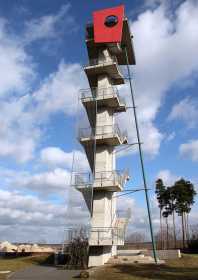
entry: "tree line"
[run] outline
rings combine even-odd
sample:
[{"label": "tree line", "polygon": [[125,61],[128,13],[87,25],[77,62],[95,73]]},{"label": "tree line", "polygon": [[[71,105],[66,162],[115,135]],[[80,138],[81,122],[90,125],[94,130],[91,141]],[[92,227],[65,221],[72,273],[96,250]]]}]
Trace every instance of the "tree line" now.
[{"label": "tree line", "polygon": [[[169,222],[169,217],[172,217],[172,232],[174,243],[174,247],[177,248],[177,237],[176,230],[175,215],[181,216],[181,221],[182,243],[184,249],[189,239],[189,214],[195,201],[195,197],[196,193],[194,186],[191,182],[182,178],[174,183],[172,186],[165,186],[163,180],[159,178],[156,182],[156,186],[155,191],[160,211],[160,231],[159,236],[160,234],[159,240],[161,244],[160,248],[164,248],[164,242],[166,238],[166,247],[169,248],[170,226]],[[165,237],[164,234],[164,229],[163,224],[165,220]]]}]

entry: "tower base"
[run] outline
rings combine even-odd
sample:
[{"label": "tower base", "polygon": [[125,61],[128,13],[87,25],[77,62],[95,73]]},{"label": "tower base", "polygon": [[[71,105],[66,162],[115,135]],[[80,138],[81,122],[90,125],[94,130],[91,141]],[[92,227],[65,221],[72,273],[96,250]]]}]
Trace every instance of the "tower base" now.
[{"label": "tower base", "polygon": [[89,258],[88,267],[100,266],[105,264],[110,258],[111,257],[117,254],[117,246],[113,245],[115,246],[90,246],[89,249]]}]

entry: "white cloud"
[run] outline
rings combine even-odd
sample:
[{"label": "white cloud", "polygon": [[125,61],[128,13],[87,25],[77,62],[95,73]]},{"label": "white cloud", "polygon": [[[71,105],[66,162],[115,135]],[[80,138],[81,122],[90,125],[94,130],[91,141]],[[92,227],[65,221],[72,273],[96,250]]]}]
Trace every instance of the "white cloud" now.
[{"label": "white cloud", "polygon": [[57,71],[53,73],[47,78],[43,82],[41,87],[37,91],[33,93],[33,98],[37,105],[36,107],[35,114],[39,118],[43,119],[47,118],[51,114],[58,112],[63,112],[68,115],[72,115],[76,114],[77,107],[78,103],[78,93],[81,88],[86,88],[87,82],[84,74],[80,65],[78,64],[65,64],[63,60],[59,65]]},{"label": "white cloud", "polygon": [[[134,68],[133,72],[135,93],[138,117],[140,125],[140,131],[146,152],[152,155],[156,155],[159,151],[160,144],[163,138],[162,134],[157,128],[154,122],[160,108],[163,104],[164,98],[168,91],[174,84],[191,79],[191,75],[195,78],[197,77],[198,63],[197,49],[198,41],[198,25],[197,21],[198,15],[198,5],[197,1],[184,1],[177,9],[173,17],[168,17],[169,10],[162,4],[151,10],[147,10],[139,15],[136,21],[130,23],[132,33],[134,36],[134,44],[137,64]],[[122,124],[130,128],[131,139],[134,140],[131,136],[135,134],[132,124],[129,124],[129,121],[132,116],[132,111],[128,109],[128,113],[123,118]]]},{"label": "white cloud", "polygon": [[27,95],[23,97],[9,99],[8,101],[1,101],[0,122],[0,157],[13,157],[16,161],[21,162],[25,162],[32,159],[36,145],[41,133],[39,128],[35,125],[32,113],[28,109],[30,99]]},{"label": "white cloud", "polygon": [[25,91],[34,77],[35,78],[34,66],[31,58],[26,52],[24,48],[20,45],[20,41],[11,35],[8,29],[8,22],[4,19],[0,18],[0,54],[1,52],[0,61],[0,97],[7,95],[11,93],[16,92],[21,93]]},{"label": "white cloud", "polygon": [[163,169],[165,170],[160,170],[157,175],[156,178],[157,179],[159,178],[163,180],[164,184],[168,186],[172,185],[176,182],[174,181],[177,181],[179,178],[180,177],[174,174],[169,170],[167,169]]},{"label": "white cloud", "polygon": [[[127,217],[125,216],[128,208],[129,209],[131,210],[131,217],[129,221],[129,223],[127,227],[127,235],[129,235],[133,233],[133,232],[144,233],[147,240],[151,239],[150,238],[150,235],[148,219],[148,215],[146,207],[142,207],[139,203],[135,198],[129,195],[127,196],[118,197],[117,208],[118,206],[118,214],[120,211],[120,216],[123,217]],[[157,231],[159,227],[159,213],[157,204],[155,200],[156,199],[152,199],[150,204],[151,208],[151,212],[154,232],[158,232]],[[144,200],[144,194],[142,191],[142,196]]]},{"label": "white cloud", "polygon": [[184,157],[189,158],[193,161],[198,161],[198,141],[197,139],[193,139],[186,143],[181,144],[179,148],[179,150],[180,154]]},{"label": "white cloud", "polygon": [[23,163],[33,159],[35,155],[35,151],[45,130],[40,126],[47,122],[52,113],[62,112],[71,114],[75,114],[78,101],[78,91],[84,84],[85,79],[82,73],[83,72],[79,64],[73,64],[67,65],[62,61],[58,67],[58,69],[45,78],[35,92],[31,92],[32,81],[36,77],[35,66],[33,63],[33,59],[26,50],[26,44],[38,39],[53,38],[60,35],[60,30],[69,32],[73,31],[76,26],[73,17],[69,14],[70,4],[66,4],[61,7],[59,11],[55,14],[46,15],[39,18],[30,20],[26,25],[25,29],[25,33],[18,37],[10,32],[9,22],[4,19],[0,18],[0,49],[1,53],[0,64],[0,94],[1,98],[0,103],[1,110],[0,115],[0,157],[5,157],[14,158],[18,163]]},{"label": "white cloud", "polygon": [[198,113],[198,100],[192,99],[191,99],[189,97],[182,99],[180,102],[174,105],[168,117],[168,120],[180,120],[185,122],[187,126],[187,127],[192,128],[196,126],[197,125]]},{"label": "white cloud", "polygon": [[[45,225],[49,225],[52,220],[55,224],[55,218],[58,218],[60,226],[63,222],[63,218],[65,214],[65,209],[59,205],[50,204],[49,202],[45,202],[33,196],[27,195],[22,195],[18,193],[0,190],[0,218],[1,224],[30,224],[35,223]],[[62,219],[61,223],[59,219]]]},{"label": "white cloud", "polygon": [[48,121],[52,115],[61,112],[67,115],[77,114],[78,94],[79,89],[85,87],[86,82],[80,65],[78,64],[66,64],[62,61],[59,66],[57,71],[53,73],[44,81],[39,89],[32,94],[32,96],[28,95],[22,97],[14,98],[5,101],[1,101],[0,124],[0,156],[7,157],[12,157],[19,162],[25,162],[33,158],[35,150],[40,140],[40,138],[43,132],[40,126]]},{"label": "white cloud", "polygon": [[42,149],[40,154],[41,160],[42,163],[47,164],[47,165],[52,167],[56,166],[63,167],[71,169],[73,160],[74,160],[74,163],[77,164],[79,169],[83,170],[87,170],[88,168],[88,162],[86,157],[84,153],[78,150],[76,150],[67,153],[57,147],[49,147]]},{"label": "white cloud", "polygon": [[58,38],[64,30],[64,33],[68,33],[74,31],[76,28],[76,24],[73,18],[70,13],[70,10],[71,6],[68,2],[67,4],[63,5],[60,9],[56,14],[51,14],[42,16],[38,18],[34,18],[26,22],[25,27],[25,29],[24,40],[26,44],[37,40],[46,39]]},{"label": "white cloud", "polygon": [[27,173],[26,175],[22,174],[22,176],[18,176],[15,181],[15,184],[13,184],[13,187],[19,188],[23,188],[39,193],[47,195],[52,193],[56,193],[58,194],[66,192],[67,187],[70,183],[70,179],[71,177],[70,172],[67,171],[60,168],[56,168],[56,169],[49,171],[33,174],[29,174]]},{"label": "white cloud", "polygon": [[[64,204],[54,204],[54,203],[41,200],[39,198],[29,195],[23,195],[19,193],[0,190],[0,230],[1,240],[6,239],[6,240],[23,242],[28,241],[32,241],[37,242],[42,239],[52,242],[55,240],[59,242],[64,233],[64,230],[66,226],[66,208]],[[85,223],[87,220],[87,214],[86,210],[81,207],[73,206],[72,210],[72,222],[77,223]]]},{"label": "white cloud", "polygon": [[172,132],[171,133],[167,135],[166,140],[167,141],[171,141],[175,138],[176,134],[174,131]]},{"label": "white cloud", "polygon": [[[137,111],[138,118],[138,122],[140,133],[141,141],[143,145],[142,147],[143,149],[149,156],[153,157],[157,155],[159,151],[160,145],[161,142],[164,137],[164,136],[157,128],[154,124],[153,120],[153,116],[151,119],[150,114],[152,114],[150,110],[153,110],[152,106],[150,106],[148,102],[142,106],[138,106]],[[128,136],[128,141],[130,144],[133,143],[137,143],[136,129],[135,128],[134,117],[132,109],[128,109],[126,113],[125,112],[120,114],[116,117],[120,126],[122,129],[122,131],[126,131]],[[125,96],[125,99],[128,100],[128,105],[129,107],[131,103],[129,95],[129,89],[127,84],[125,88],[121,88],[121,95]],[[137,150],[137,146],[132,146],[132,148],[128,150],[127,149],[127,154],[130,150],[132,152],[136,152]],[[121,155],[125,154],[125,152],[122,152]],[[138,104],[138,100],[139,96],[137,99]]]},{"label": "white cloud", "polygon": [[24,47],[20,44],[20,40],[18,39],[10,33],[9,24],[5,19],[0,18],[0,50],[1,54],[0,61],[0,98],[1,96],[0,105],[1,108],[0,113],[0,156],[7,157],[13,157],[20,162],[24,162],[32,158],[35,147],[35,143],[39,135],[39,130],[31,125],[31,114],[25,109],[28,103],[28,97],[21,97],[24,93],[28,92],[32,82],[36,75],[34,65],[30,56],[26,51]]},{"label": "white cloud", "polygon": [[[38,242],[39,240],[43,239],[49,242],[60,242],[64,231],[67,227],[79,225],[88,225],[89,219],[88,212],[82,198],[81,194],[72,188],[69,188],[69,192],[67,195],[67,202],[56,203],[51,201],[42,200],[31,195],[26,195],[15,192],[0,190],[0,231],[1,239],[6,239],[23,242],[28,241]],[[131,217],[127,231],[129,235],[132,232],[146,232],[146,239],[150,238],[147,212],[145,207],[142,207],[134,197],[128,196],[118,198],[118,211],[120,211],[120,216],[124,216],[127,209],[131,209]],[[159,227],[159,213],[156,201],[152,198],[151,203],[152,216],[154,231],[156,232]],[[36,190],[40,184],[44,182],[44,186],[48,186],[49,180],[39,180],[39,184],[35,178],[41,177],[43,176],[35,176],[31,181],[30,179],[27,187],[33,191],[36,183]],[[9,176],[14,179],[18,174],[5,169],[4,172],[0,175]],[[165,170],[160,173],[170,177],[170,171]],[[46,194],[52,190],[52,189],[43,188]],[[55,186],[54,193],[61,189]],[[193,223],[195,220],[195,212],[192,211],[193,215]],[[20,175],[26,178],[27,174],[24,173]],[[30,182],[33,182],[33,187],[29,186]],[[68,191],[66,186],[64,192]],[[61,192],[58,194],[62,197]],[[35,229],[37,233],[35,237]],[[165,179],[165,176],[161,176]]]}]

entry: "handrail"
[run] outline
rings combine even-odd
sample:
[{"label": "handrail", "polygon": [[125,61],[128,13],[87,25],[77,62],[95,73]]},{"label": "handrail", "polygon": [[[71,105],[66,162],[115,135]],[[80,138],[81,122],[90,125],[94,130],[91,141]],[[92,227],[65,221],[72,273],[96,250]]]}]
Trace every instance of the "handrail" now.
[{"label": "handrail", "polygon": [[78,228],[70,228],[63,230],[65,231],[64,246],[75,240],[80,238],[80,239],[85,241],[89,239],[89,242],[93,242],[99,244],[106,241],[110,241],[113,245],[120,241],[124,241],[125,229],[114,226],[104,227],[92,227],[88,226],[88,227],[82,229],[77,227]]},{"label": "handrail", "polygon": [[123,140],[127,137],[127,133],[126,131],[122,132],[121,131],[117,123],[116,124],[110,125],[97,126],[96,128],[89,127],[85,128],[79,128],[79,133],[78,135],[79,139],[82,138],[93,138],[96,136],[102,136],[111,134],[115,135],[113,136],[117,135]]},{"label": "handrail", "polygon": [[100,244],[100,242],[109,240],[113,243],[117,243],[119,239],[124,240],[125,230],[121,228],[115,227],[92,227],[90,230],[90,235],[89,240],[93,242],[94,241],[98,244]]},{"label": "handrail", "polygon": [[99,57],[99,58],[90,59],[88,64],[86,66],[102,65],[104,65],[110,63],[117,63],[117,57],[115,56],[106,56],[103,58]]},{"label": "handrail", "polygon": [[120,101],[122,103],[126,104],[125,99],[122,97],[120,95],[118,91],[117,87],[109,86],[111,87],[94,87],[90,89],[82,89],[80,90],[81,94],[81,99],[83,100],[89,98],[90,99],[100,98],[104,99],[110,97],[117,97]]},{"label": "handrail", "polygon": [[121,186],[124,185],[124,184],[128,175],[128,173],[125,169],[124,171],[120,170],[114,170],[110,171],[105,171],[95,172],[95,178],[91,172],[83,172],[77,173],[79,172],[74,172],[72,175],[72,185],[75,186],[81,186],[81,185],[89,187],[90,186],[94,184],[94,182],[101,186],[102,187],[105,181],[109,181],[108,180],[114,183],[119,183]]},{"label": "handrail", "polygon": [[118,94],[118,90],[116,86],[111,86],[107,87],[95,87],[83,89],[80,90],[81,94],[82,99],[83,98],[90,97],[95,97],[100,96],[105,94],[102,93],[108,92],[106,93],[113,94]]}]

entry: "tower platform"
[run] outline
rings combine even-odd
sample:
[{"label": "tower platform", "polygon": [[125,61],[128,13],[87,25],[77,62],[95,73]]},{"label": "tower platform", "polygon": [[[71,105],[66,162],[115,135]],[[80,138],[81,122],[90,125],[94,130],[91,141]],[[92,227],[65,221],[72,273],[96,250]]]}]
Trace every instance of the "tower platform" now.
[{"label": "tower platform", "polygon": [[112,171],[106,171],[96,172],[94,176],[90,173],[74,173],[73,176],[72,184],[77,190],[81,191],[88,188],[94,188],[94,190],[102,190],[114,192],[121,192],[123,189],[125,184],[129,177],[128,172],[127,170],[122,171],[118,170],[114,170]]},{"label": "tower platform", "polygon": [[91,127],[95,127],[96,121],[96,112],[98,108],[105,107],[111,108],[113,113],[126,112],[126,104],[124,98],[120,96],[117,88],[112,86],[110,87],[106,87],[98,89],[99,88],[83,89],[81,91],[81,100],[83,105],[86,110],[89,121],[91,125]]},{"label": "tower platform", "polygon": [[106,74],[107,75],[111,78],[112,82],[112,85],[117,85],[124,84],[124,78],[118,66],[116,57],[114,56],[115,57],[110,57],[105,60],[94,59],[90,60],[89,65],[85,66],[84,69],[85,72],[88,78],[89,83],[91,88],[97,86],[97,76],[100,75]]}]

